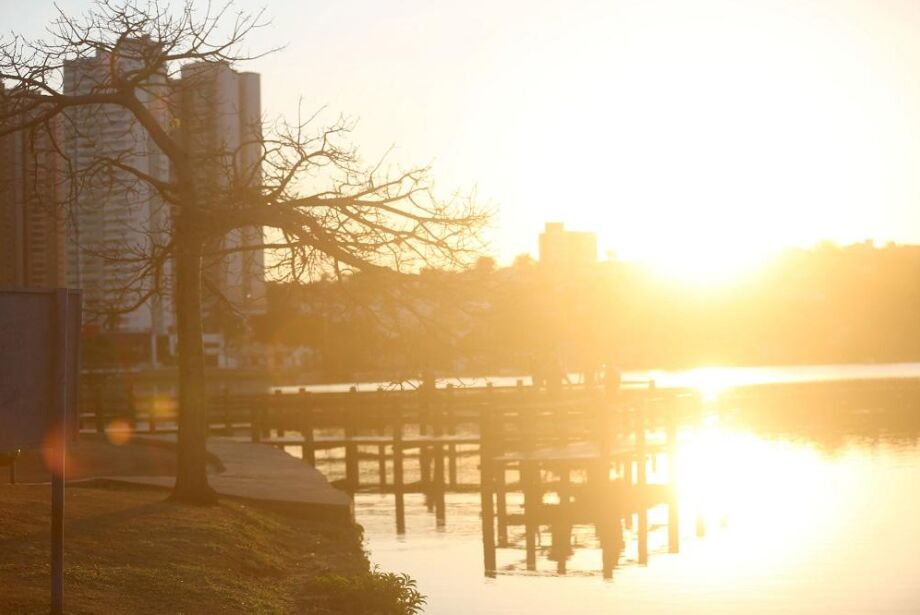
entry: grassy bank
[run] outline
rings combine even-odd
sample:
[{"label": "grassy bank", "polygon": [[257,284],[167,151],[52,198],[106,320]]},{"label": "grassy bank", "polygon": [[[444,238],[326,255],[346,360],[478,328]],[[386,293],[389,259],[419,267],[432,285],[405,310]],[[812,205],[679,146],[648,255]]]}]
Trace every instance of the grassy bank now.
[{"label": "grassy bank", "polygon": [[[227,500],[213,507],[192,507],[165,502],[165,492],[133,487],[69,487],[66,500],[65,587],[66,612],[76,613],[405,613],[413,594],[401,576],[370,574],[361,543],[360,529],[287,516]],[[44,613],[48,610],[50,489],[46,486],[2,485],[0,489],[0,609],[4,613]]]}]

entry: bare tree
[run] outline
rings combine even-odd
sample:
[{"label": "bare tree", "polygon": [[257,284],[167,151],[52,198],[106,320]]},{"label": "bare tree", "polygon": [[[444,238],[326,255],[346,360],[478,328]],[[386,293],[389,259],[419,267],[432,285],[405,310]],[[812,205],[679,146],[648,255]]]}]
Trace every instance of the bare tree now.
[{"label": "bare tree", "polygon": [[[206,503],[215,499],[206,474],[207,423],[202,325],[202,299],[208,264],[233,254],[264,253],[274,276],[297,280],[361,270],[384,274],[426,266],[457,266],[475,256],[486,213],[469,198],[437,199],[425,167],[395,172],[381,164],[365,166],[348,140],[352,125],[344,120],[320,127],[315,117],[265,125],[259,116],[236,144],[210,140],[197,131],[196,101],[214,94],[210,74],[255,58],[240,46],[249,34],[266,25],[263,15],[233,12],[231,4],[197,10],[190,0],[176,10],[153,2],[101,0],[82,17],[59,13],[44,39],[31,41],[14,34],[0,43],[0,79],[6,85],[0,107],[0,136],[18,131],[47,135],[65,163],[68,207],[104,206],[117,197],[155,205],[142,228],[132,229],[138,238],[109,245],[94,256],[116,262],[126,281],[118,297],[104,297],[108,313],[127,313],[171,288],[177,321],[179,405],[178,470],[173,497],[181,501]],[[120,149],[94,146],[95,140],[105,138],[130,145]],[[227,241],[229,236],[247,232],[256,241]],[[62,133],[70,135],[64,144],[57,137]]]}]

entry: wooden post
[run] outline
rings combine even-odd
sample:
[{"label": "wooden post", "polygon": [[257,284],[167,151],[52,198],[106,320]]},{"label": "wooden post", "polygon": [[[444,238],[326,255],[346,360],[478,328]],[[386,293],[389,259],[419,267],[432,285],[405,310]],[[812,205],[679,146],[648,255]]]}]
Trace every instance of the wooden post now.
[{"label": "wooden post", "polygon": [[274,398],[282,393],[280,390],[276,390],[273,395],[265,398],[265,403],[260,408],[259,416],[260,432],[262,438],[271,438],[271,425],[273,421],[274,407]]},{"label": "wooden post", "polygon": [[503,548],[508,546],[507,505],[506,475],[506,470],[503,465],[499,465],[495,468],[494,477],[494,487],[496,502],[497,530],[498,534],[498,545]]},{"label": "wooden post", "polygon": [[668,479],[671,486],[671,495],[668,510],[668,553],[679,553],[679,514],[676,484],[677,464],[676,454],[677,440],[676,418],[673,406],[672,407],[667,410],[666,421],[667,446],[669,462],[669,474]]},{"label": "wooden post", "polygon": [[[612,578],[612,571],[618,558],[618,546],[617,533],[620,521],[619,508],[623,505],[617,498],[631,488],[631,476],[623,491],[613,492],[610,480],[610,466],[611,462],[610,441],[611,426],[606,401],[599,398],[593,410],[594,414],[593,427],[596,432],[597,457],[587,463],[587,478],[586,493],[587,503],[591,514],[594,518],[596,531],[601,546],[602,556],[602,576],[606,579]],[[634,451],[627,451],[625,458],[626,466],[631,475]],[[632,522],[630,516],[626,515],[628,524]]]},{"label": "wooden post", "polygon": [[314,424],[313,415],[313,404],[312,395],[304,388],[300,388],[298,394],[302,402],[301,432],[302,436],[302,461],[312,466],[316,465],[314,436],[313,429]]},{"label": "wooden post", "polygon": [[604,579],[608,579],[612,578],[612,572],[616,564],[617,556],[615,551],[614,528],[609,518],[598,519],[596,526],[596,531],[601,545],[602,555],[602,575]]},{"label": "wooden post", "polygon": [[[433,510],[434,506],[431,490],[431,462],[430,447],[423,444],[419,448],[420,486],[425,495],[426,504],[430,513]],[[418,427],[419,435],[423,437],[429,434],[430,408],[430,397],[428,393],[428,383],[422,382],[419,391]]]},{"label": "wooden post", "polygon": [[352,386],[350,390],[344,411],[344,418],[345,438],[346,442],[345,449],[346,481],[349,491],[352,495],[357,492],[360,485],[358,452],[357,445],[354,440],[356,436],[356,424],[355,407],[357,395],[356,387]]},{"label": "wooden post", "polygon": [[590,400],[597,414],[596,419],[596,428],[598,431],[598,438],[599,456],[602,462],[608,477],[611,464],[611,449],[613,433],[613,424],[612,415],[608,400],[602,395],[592,395]]},{"label": "wooden post", "polygon": [[[639,413],[636,418],[636,451],[635,455],[636,471],[636,481],[633,490],[634,498],[639,504],[639,510],[643,509],[646,498],[647,472],[646,458],[647,454],[646,441],[646,434],[648,423],[648,417],[651,401],[647,399],[644,404],[640,406]],[[629,522],[627,527],[631,528],[633,516],[630,511],[627,515]],[[642,529],[640,526],[639,530],[641,534]]]},{"label": "wooden post", "polygon": [[557,574],[565,574],[567,561],[571,544],[570,493],[570,467],[562,466],[559,471],[559,484],[557,490],[557,495],[559,500],[558,513],[553,526],[552,549],[557,562]]},{"label": "wooden post", "polygon": [[524,491],[524,514],[526,557],[526,567],[528,571],[536,571],[536,539],[539,526],[537,517],[539,513],[541,503],[538,499],[542,500],[537,490],[537,483],[540,469],[536,466],[536,461],[521,460],[520,467],[522,487]]},{"label": "wooden post", "polygon": [[148,433],[156,433],[157,429],[157,401],[155,395],[148,404],[148,410],[147,414],[148,422]]},{"label": "wooden post", "polygon": [[[454,384],[447,384],[445,395],[445,414],[446,430],[447,434],[452,436],[456,434],[456,418],[454,410]],[[457,449],[456,444],[450,443],[447,448],[448,450],[448,483],[451,488],[457,487]]]},{"label": "wooden post", "polygon": [[399,398],[394,395],[393,408],[393,477],[397,534],[405,534],[404,488],[403,459],[403,448],[402,444],[403,432],[402,409],[399,404]]},{"label": "wooden post", "polygon": [[228,387],[224,386],[222,389],[221,399],[224,428],[224,433],[230,437],[233,433],[233,426],[232,417]]},{"label": "wooden post", "polygon": [[[482,518],[484,572],[486,577],[494,577],[496,572],[496,553],[494,527],[495,522],[493,505],[492,482],[493,472],[491,454],[491,444],[490,439],[493,437],[490,412],[491,408],[485,406],[481,409],[480,420],[480,487]],[[491,393],[493,385],[489,382],[487,392]],[[497,463],[497,468],[501,471],[501,465]]]},{"label": "wooden post", "polygon": [[528,407],[525,390],[521,387],[518,397],[519,405],[517,415],[518,430],[521,437],[520,449],[522,454],[522,459],[519,463],[519,471],[520,481],[524,495],[524,516],[527,570],[532,571],[536,570],[536,541],[538,529],[538,516],[541,510],[542,500],[542,488],[539,484],[539,466],[536,460],[528,460],[527,456],[533,454],[537,446],[536,435],[536,422],[540,416],[538,411]]},{"label": "wooden post", "polygon": [[264,398],[260,396],[252,398],[252,405],[250,408],[250,422],[251,440],[253,443],[257,443],[261,442],[262,427],[261,424],[261,403]]},{"label": "wooden post", "polygon": [[100,377],[94,389],[94,420],[97,433],[101,434],[105,432],[105,427],[104,388],[104,378]]},{"label": "wooden post", "polygon": [[648,516],[647,507],[645,502],[640,502],[638,514],[638,563],[641,565],[647,565],[648,561]]},{"label": "wooden post", "polygon": [[[445,523],[446,508],[445,495],[445,451],[444,446],[439,440],[432,448],[434,454],[433,465],[434,474],[433,489],[436,523],[438,527],[443,527]],[[433,412],[433,434],[437,441],[444,436],[444,423],[445,419],[444,408],[435,408]]]},{"label": "wooden post", "polygon": [[[393,417],[388,417],[387,408],[385,404],[385,394],[382,388],[378,386],[377,393],[375,399],[377,403],[375,409],[376,414],[380,423],[380,426],[377,431],[379,436],[385,436],[386,430],[387,419]],[[386,452],[386,445],[382,443],[378,447],[378,473],[381,492],[386,485],[387,481]]]},{"label": "wooden post", "polygon": [[134,382],[132,380],[127,383],[126,404],[126,410],[128,418],[128,423],[132,432],[136,431],[138,408]]},{"label": "wooden post", "polygon": [[[283,424],[284,418],[284,397],[282,392],[280,389],[276,389],[274,393],[274,403],[272,406],[271,421],[274,426],[274,430],[277,437],[282,438],[285,436],[285,432]],[[268,435],[271,436],[271,427]]]},{"label": "wooden post", "polygon": [[[495,494],[498,541],[498,545],[503,548],[508,547],[508,526],[506,477],[507,467],[502,464],[494,464],[492,474],[492,488]],[[486,403],[484,410],[489,416],[489,425],[491,429],[489,453],[492,457],[496,457],[504,453],[502,434],[502,429],[504,418],[502,410],[496,411],[493,403],[494,399],[491,394],[493,390],[490,382],[487,392]],[[481,435],[481,447],[486,438]]]}]

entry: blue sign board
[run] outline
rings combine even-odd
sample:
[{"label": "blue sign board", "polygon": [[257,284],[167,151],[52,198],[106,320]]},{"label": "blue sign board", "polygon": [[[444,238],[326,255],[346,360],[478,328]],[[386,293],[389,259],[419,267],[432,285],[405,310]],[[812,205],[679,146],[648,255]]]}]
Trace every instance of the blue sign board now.
[{"label": "blue sign board", "polygon": [[76,428],[79,366],[79,339],[81,323],[81,300],[79,291],[55,289],[0,289],[0,452],[39,448],[49,445],[48,439],[54,427],[60,427],[69,432]]}]

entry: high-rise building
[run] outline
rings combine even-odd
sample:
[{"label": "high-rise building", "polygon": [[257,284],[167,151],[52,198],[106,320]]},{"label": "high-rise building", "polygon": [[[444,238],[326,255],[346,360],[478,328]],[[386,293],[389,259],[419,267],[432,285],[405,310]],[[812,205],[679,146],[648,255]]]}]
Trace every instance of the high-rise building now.
[{"label": "high-rise building", "polygon": [[[203,205],[216,212],[233,207],[237,193],[260,185],[262,148],[260,76],[255,73],[234,71],[227,63],[202,63],[188,64],[182,68],[181,79],[174,85],[174,94],[179,100],[181,134],[194,165],[196,192]],[[261,227],[249,227],[234,230],[206,247],[203,274],[206,282],[204,307],[206,327],[219,332],[221,306],[233,305],[235,310],[248,314],[264,312],[266,304],[264,274],[264,253],[262,249],[263,237]]]},{"label": "high-rise building", "polygon": [[[147,342],[149,362],[157,364],[157,351],[174,332],[172,262],[162,262],[159,277],[149,269],[149,255],[169,241],[172,211],[154,186],[138,177],[144,176],[167,183],[173,179],[170,162],[132,112],[118,105],[102,104],[70,108],[63,114],[64,147],[75,183],[68,184],[72,201],[67,230],[68,285],[83,288],[87,317],[108,333],[121,337],[125,346],[136,348]],[[135,93],[152,118],[183,143],[193,163],[195,193],[201,204],[218,214],[222,208],[234,207],[234,191],[257,187],[261,182],[261,119],[259,74],[237,72],[226,63],[198,63],[183,66],[180,79],[170,80],[165,71],[149,76]],[[205,325],[210,333],[223,334],[222,306],[232,305],[235,312],[256,313],[264,311],[265,293],[262,228],[254,227],[235,230],[206,246],[203,273]],[[117,51],[65,61],[63,91],[69,95],[87,94],[112,83],[111,70],[124,75],[144,67],[156,48],[148,38],[125,40]],[[124,312],[115,308],[132,306]]]},{"label": "high-rise building", "polygon": [[595,233],[565,230],[563,223],[547,221],[544,232],[539,235],[539,260],[541,265],[554,271],[567,272],[586,268],[597,263],[597,238]]},{"label": "high-rise building", "polygon": [[[166,181],[170,178],[168,160],[130,111],[120,106],[100,104],[70,108],[64,115],[65,150],[76,179],[70,187],[75,198],[67,229],[68,283],[84,290],[85,319],[96,321],[108,331],[150,337],[150,361],[156,363],[157,337],[167,335],[174,322],[170,293],[170,262],[165,262],[159,278],[146,270],[143,256],[151,254],[154,245],[166,245],[170,223],[170,210],[154,187],[132,174],[110,165],[98,166],[101,160],[117,161],[155,179]],[[148,39],[125,40],[115,56],[99,50],[95,56],[65,61],[63,89],[67,95],[88,94],[101,85],[112,83],[111,70],[126,74],[145,65],[143,58],[154,44]],[[153,74],[136,94],[155,120],[164,126],[169,126],[170,116],[168,106],[169,86],[166,74]],[[115,307],[136,306],[126,313],[116,313]]]},{"label": "high-rise building", "polygon": [[[53,144],[59,124],[53,123],[47,126],[21,130],[0,138],[0,286],[58,287],[66,285],[66,262],[64,244],[64,210],[62,202],[62,161]],[[11,93],[0,84],[0,114],[13,102],[6,95]]]}]

